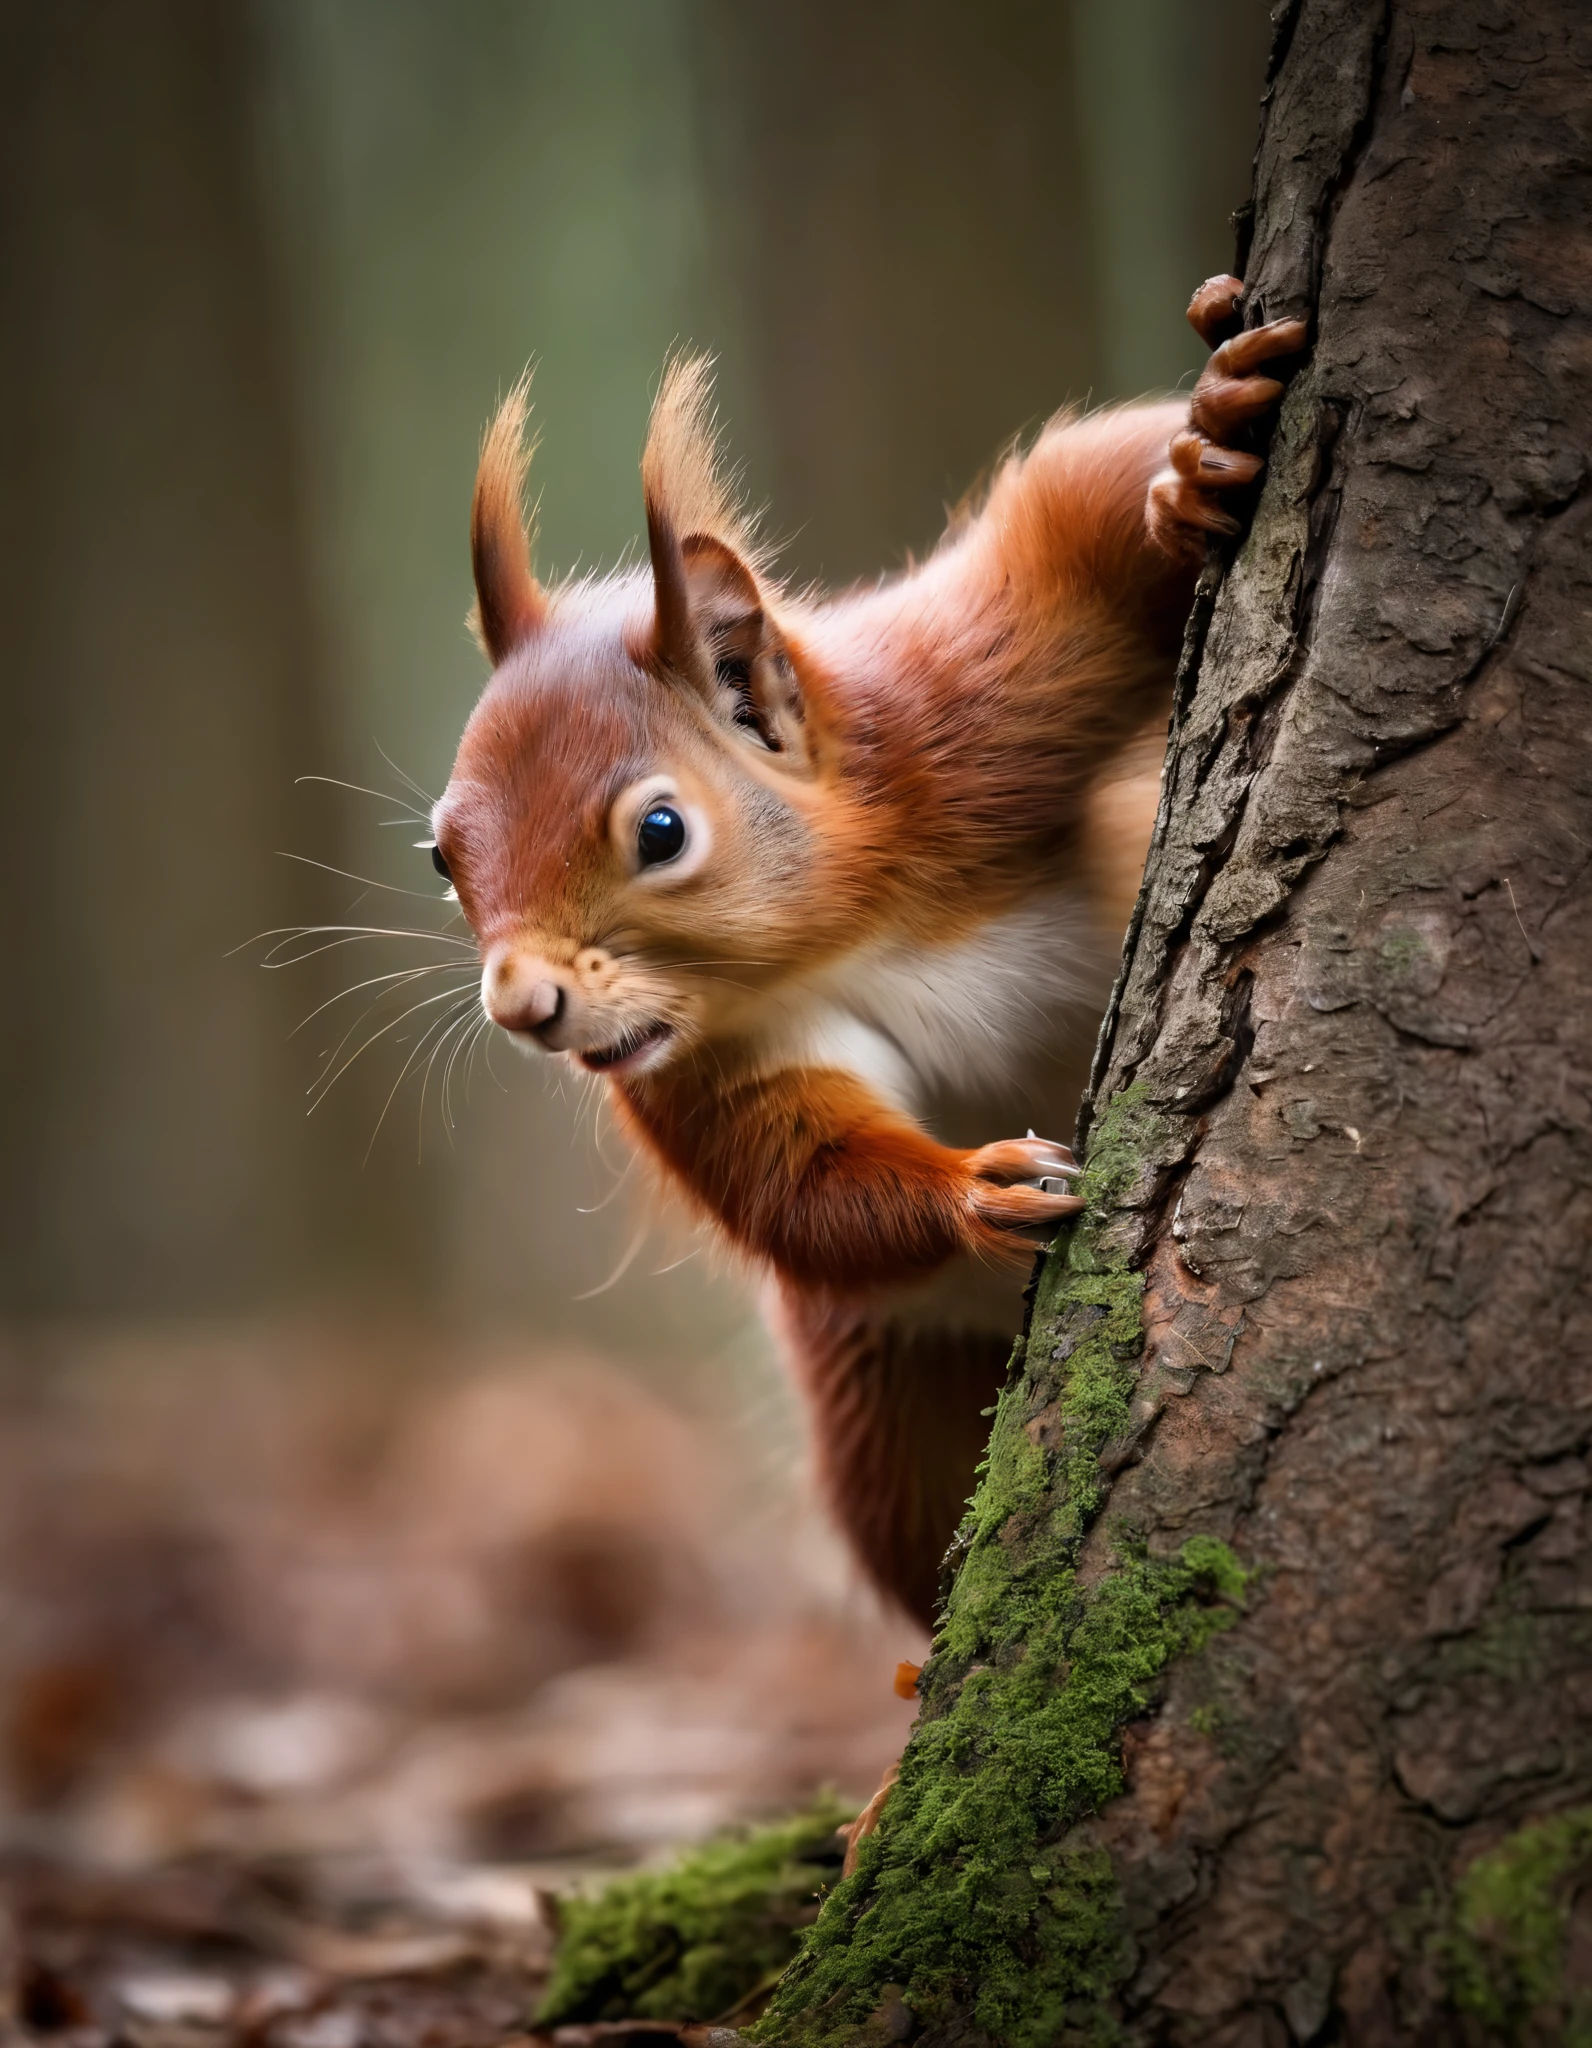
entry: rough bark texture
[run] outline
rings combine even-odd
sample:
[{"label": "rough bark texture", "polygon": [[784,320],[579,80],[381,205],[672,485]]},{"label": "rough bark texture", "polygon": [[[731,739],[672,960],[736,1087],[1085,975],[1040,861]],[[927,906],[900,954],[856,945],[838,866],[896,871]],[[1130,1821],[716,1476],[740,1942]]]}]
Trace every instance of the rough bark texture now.
[{"label": "rough bark texture", "polygon": [[1161,821],[1087,1113],[1089,1213],[1048,1263],[994,1434],[898,1792],[855,1877],[837,1890],[763,2026],[764,2037],[1257,2044],[1592,2040],[1592,1550],[1583,1520],[1592,1429],[1592,732],[1588,452],[1592,439],[1592,32],[1582,0],[1303,0],[1281,26],[1258,163],[1247,319],[1309,310],[1317,340],[1286,398],[1253,531],[1191,625]]}]

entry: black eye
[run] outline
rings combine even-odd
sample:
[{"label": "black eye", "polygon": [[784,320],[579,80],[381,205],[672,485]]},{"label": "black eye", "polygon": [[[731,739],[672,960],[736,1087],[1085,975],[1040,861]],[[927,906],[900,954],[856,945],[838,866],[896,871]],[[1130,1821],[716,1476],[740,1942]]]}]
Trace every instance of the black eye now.
[{"label": "black eye", "polygon": [[448,864],[439,847],[433,843],[430,849],[430,853],[432,864],[439,876],[451,883],[452,878]]},{"label": "black eye", "polygon": [[643,867],[673,860],[683,849],[686,838],[685,822],[678,812],[668,805],[660,804],[649,809],[640,822],[637,834],[638,853]]}]

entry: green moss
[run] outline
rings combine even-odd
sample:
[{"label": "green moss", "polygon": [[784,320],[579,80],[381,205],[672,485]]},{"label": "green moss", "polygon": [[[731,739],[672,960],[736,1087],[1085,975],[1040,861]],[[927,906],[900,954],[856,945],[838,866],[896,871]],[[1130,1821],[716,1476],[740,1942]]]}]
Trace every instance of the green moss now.
[{"label": "green moss", "polygon": [[1133,1206],[1133,1198],[1145,1188],[1149,1169],[1170,1153],[1182,1150],[1175,1122],[1151,1107],[1147,1085],[1140,1081],[1117,1093],[1090,1130],[1080,1188],[1097,1220],[1113,1206]]},{"label": "green moss", "polygon": [[[1053,1621],[1065,1587],[1055,1574],[1081,1538],[1103,1493],[1098,1450],[1126,1427],[1142,1337],[1142,1282],[1138,1274],[1085,1272],[1069,1275],[1068,1296],[1035,1321],[1025,1368],[999,1399],[989,1450],[961,1537],[964,1555],[935,1653],[941,1662],[971,1662],[994,1642],[1022,1639]],[[1064,1366],[1058,1391],[1056,1365]]]},{"label": "green moss", "polygon": [[1121,1790],[1120,1729],[1152,1703],[1167,1665],[1233,1622],[1251,1577],[1222,1542],[1196,1536],[1169,1560],[1120,1545],[1112,1568],[1086,1585],[1076,1575],[1079,1546],[1102,1497],[1099,1450],[1126,1427],[1142,1341],[1141,1282],[1107,1240],[1108,1216],[1146,1181],[1145,1159],[1165,1146],[1164,1124],[1132,1089],[1114,1102],[1092,1137],[1082,1184],[1091,1206],[1046,1267],[1019,1376],[1000,1398],[988,1457],[963,1535],[965,1554],[922,1687],[925,1707],[879,1830],[864,1847],[858,1870],[830,1898],[754,2035],[767,2043],[825,2042],[853,2035],[895,1986],[925,2023],[967,2014],[985,2037],[1021,2048],[1113,2040],[1109,1998],[1130,1965],[1109,1857],[1080,1840],[1075,1826]]},{"label": "green moss", "polygon": [[537,2018],[540,2025],[631,2017],[710,2020],[728,2014],[788,1965],[802,1929],[816,1917],[821,1887],[838,1878],[842,1852],[834,1831],[853,1811],[828,1797],[788,1822],[708,1843],[668,1869],[616,1879],[594,1896],[567,1899],[552,1979]]},{"label": "green moss", "polygon": [[[1093,1131],[1081,1184],[1090,1207],[1046,1266],[1028,1340],[996,1409],[991,1445],[959,1544],[964,1558],[924,1683],[924,1710],[880,1829],[865,1846],[857,1873],[834,1891],[754,2034],[773,2043],[847,2037],[903,1997],[923,2021],[967,2013],[989,2038],[1014,2044],[1105,2043],[1116,2037],[1109,2001],[1130,1964],[1110,1858],[1076,1827],[1121,1789],[1120,1729],[1152,1703],[1169,1661],[1199,1648],[1234,1619],[1251,1577],[1223,1543],[1196,1536],[1169,1560],[1122,1543],[1110,1568],[1085,1586],[1076,1576],[1080,1545],[1103,1499],[1100,1449],[1127,1428],[1142,1344],[1142,1282],[1110,1237],[1112,1214],[1142,1202],[1178,1134],[1135,1087],[1118,1096]],[[701,1850],[673,1870],[629,1879],[571,1905],[541,2023],[626,2016],[711,2018],[728,2012],[780,1969],[813,1908],[838,1810],[827,1809],[782,1829]]]},{"label": "green moss", "polygon": [[1592,2048],[1592,1987],[1566,1985],[1565,1968],[1572,1913],[1578,1893],[1592,1883],[1592,1807],[1585,1807],[1524,1827],[1470,1865],[1458,1884],[1446,1949],[1455,2003],[1480,2018],[1498,2042],[1553,2041],[1570,2048]]},{"label": "green moss", "polygon": [[1145,1182],[1145,1162],[1166,1148],[1168,1121],[1149,1108],[1142,1082],[1117,1095],[1093,1129],[1078,1186],[1089,1208],[1045,1265],[1020,1373],[997,1404],[990,1446],[962,1536],[963,1560],[936,1652],[941,1664],[970,1661],[980,1653],[986,1627],[1008,1640],[1025,1637],[1050,1617],[1059,1591],[1055,1567],[1068,1562],[1104,1494],[1098,1456],[1103,1445],[1126,1429],[1142,1343],[1142,1279],[1110,1245],[1104,1228],[1112,1208],[1128,1199]]},{"label": "green moss", "polygon": [[1018,2044],[1110,2039],[1104,2004],[1126,1965],[1109,1861],[1066,1842],[1067,1830],[1122,1789],[1119,1730],[1147,1707],[1170,1659],[1197,1648],[1236,1617],[1224,1600],[1242,1592],[1246,1576],[1229,1550],[1210,1539],[1194,1539],[1170,1562],[1131,1555],[1086,1592],[1063,1567],[1048,1591],[1052,1612],[1018,1649],[966,1672],[942,1712],[922,1725],[909,1748],[881,1830],[866,1844],[858,1872],[834,1893],[756,2034],[763,2041],[842,2036],[868,2016],[887,1983],[902,1985],[907,2002],[926,2020],[952,2001],[970,2003],[976,2023],[994,2038]]}]

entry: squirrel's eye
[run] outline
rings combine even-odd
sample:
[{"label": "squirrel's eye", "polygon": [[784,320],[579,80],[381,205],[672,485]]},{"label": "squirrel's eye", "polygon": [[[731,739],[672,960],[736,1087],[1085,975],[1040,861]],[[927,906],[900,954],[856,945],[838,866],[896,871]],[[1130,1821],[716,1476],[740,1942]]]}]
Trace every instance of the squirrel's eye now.
[{"label": "squirrel's eye", "polygon": [[686,838],[685,822],[678,812],[666,804],[658,804],[649,809],[640,821],[637,833],[637,845],[641,863],[645,867],[673,860],[682,851]]},{"label": "squirrel's eye", "polygon": [[436,844],[432,844],[430,850],[431,861],[436,872],[446,881],[451,882],[452,878],[448,864],[440,848]]}]

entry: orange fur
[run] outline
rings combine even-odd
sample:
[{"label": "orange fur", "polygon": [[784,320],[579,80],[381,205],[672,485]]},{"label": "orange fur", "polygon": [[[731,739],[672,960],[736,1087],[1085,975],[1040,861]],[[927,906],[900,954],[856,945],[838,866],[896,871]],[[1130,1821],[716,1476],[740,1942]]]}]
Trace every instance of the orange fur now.
[{"label": "orange fur", "polygon": [[[788,593],[773,576],[720,469],[706,362],[681,358],[665,371],[642,465],[650,566],[543,592],[533,576],[523,521],[525,386],[517,386],[486,439],[472,523],[482,634],[496,664],[435,815],[436,837],[484,956],[483,999],[495,1020],[608,1077],[623,1127],[735,1248],[774,1276],[784,1340],[813,1413],[820,1474],[834,1512],[877,1585],[921,1619],[931,1614],[938,1558],[964,1499],[1015,1311],[1015,1283],[972,1329],[921,1321],[939,1274],[968,1270],[953,1318],[968,1316],[978,1269],[1009,1267],[1073,1208],[1065,1149],[1040,1140],[943,1143],[928,1128],[949,1093],[968,1122],[986,1098],[1011,1128],[1070,1117],[1071,1079],[1054,1061],[1070,1005],[1094,997],[1144,853],[1169,686],[1202,530],[1226,517],[1214,495],[1253,471],[1219,445],[1224,424],[1256,412],[1246,387],[1269,350],[1249,337],[1184,401],[1057,418],[1027,453],[1012,456],[928,560],[901,577],[830,599]],[[648,864],[638,825],[661,804],[681,830],[683,851]]]},{"label": "orange fur", "polygon": [[979,1175],[980,1151],[940,1146],[910,1118],[884,1104],[853,1074],[798,1065],[760,1076],[729,1071],[721,1076],[685,1062],[655,1078],[618,1086],[622,1122],[737,1246],[790,1281],[852,1293],[931,1272],[960,1251],[1010,1259],[1017,1247],[991,1218],[1009,1214],[1020,1225],[1024,1191]]},{"label": "orange fur", "polygon": [[496,665],[546,619],[546,599],[531,570],[531,536],[524,517],[524,489],[535,444],[527,444],[525,430],[529,409],[530,372],[525,371],[504,400],[483,441],[472,504],[471,548],[477,603],[470,620],[477,639]]},{"label": "orange fur", "polygon": [[818,1483],[830,1513],[881,1588],[909,1614],[931,1616],[937,1594],[941,1558],[962,1512],[989,1427],[983,1416],[1000,1390],[1011,1348],[1010,1336],[994,1331],[903,1329],[880,1324],[853,1301],[823,1291],[785,1286],[772,1304],[772,1318],[810,1408],[824,1420],[816,1442]]},{"label": "orange fur", "polygon": [[667,363],[652,412],[641,468],[644,503],[667,519],[678,535],[714,538],[751,563],[760,559],[752,524],[721,464],[711,382],[711,358],[681,354]]}]

